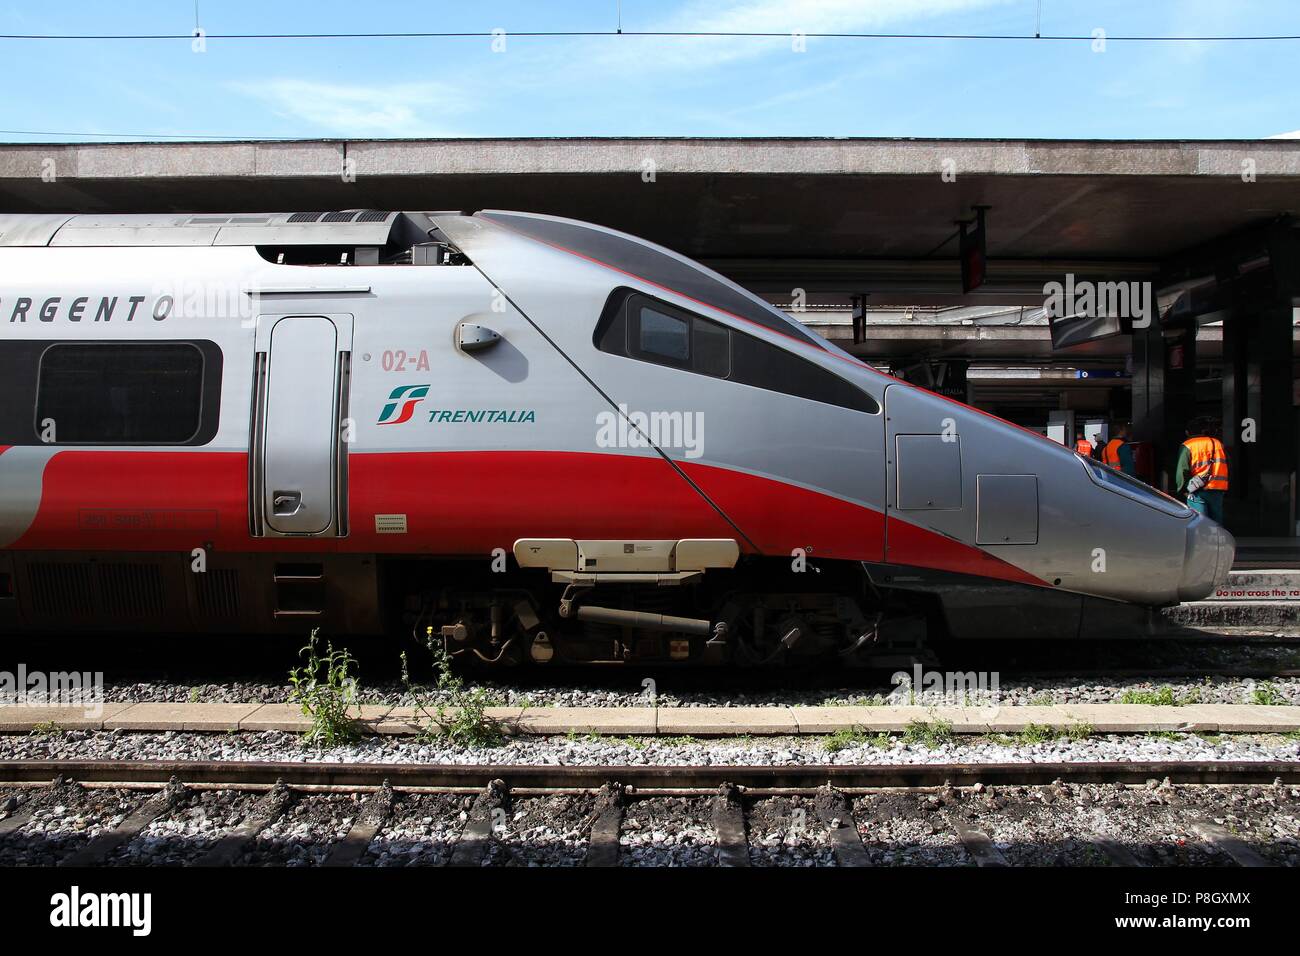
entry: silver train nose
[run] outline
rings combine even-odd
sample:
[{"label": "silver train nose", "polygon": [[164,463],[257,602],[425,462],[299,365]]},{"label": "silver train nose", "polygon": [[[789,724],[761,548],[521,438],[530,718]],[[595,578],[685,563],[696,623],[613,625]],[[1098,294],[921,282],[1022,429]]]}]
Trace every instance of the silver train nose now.
[{"label": "silver train nose", "polygon": [[1199,515],[1187,525],[1184,564],[1178,591],[1180,601],[1201,600],[1211,595],[1218,586],[1226,583],[1235,558],[1235,540],[1231,534],[1212,520]]}]

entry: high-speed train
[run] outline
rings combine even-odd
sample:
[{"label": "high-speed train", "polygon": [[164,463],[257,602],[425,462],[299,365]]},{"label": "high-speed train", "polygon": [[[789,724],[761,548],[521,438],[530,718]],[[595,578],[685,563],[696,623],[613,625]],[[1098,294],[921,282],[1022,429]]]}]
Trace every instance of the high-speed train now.
[{"label": "high-speed train", "polygon": [[877,372],[732,282],[665,248],[601,227],[538,214],[348,211],[321,214],[0,215],[0,632],[145,631],[266,634],[320,627],[333,634],[435,633],[455,652],[483,662],[781,663],[819,658],[861,663],[920,638],[1018,637],[1051,640],[1141,634],[1158,607],[1203,597],[1225,579],[1235,552],[1230,534],[1167,496],[1030,432]]}]

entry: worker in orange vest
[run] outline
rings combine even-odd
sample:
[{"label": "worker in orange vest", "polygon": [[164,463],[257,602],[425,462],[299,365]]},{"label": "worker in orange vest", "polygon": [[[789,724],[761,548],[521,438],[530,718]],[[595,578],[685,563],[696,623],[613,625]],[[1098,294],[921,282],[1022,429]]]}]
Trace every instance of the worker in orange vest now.
[{"label": "worker in orange vest", "polygon": [[1181,447],[1175,478],[1177,488],[1185,493],[1188,506],[1222,525],[1224,500],[1229,486],[1227,454],[1221,441],[1215,434],[1211,423],[1203,419],[1195,419],[1187,426],[1187,439]]},{"label": "worker in orange vest", "polygon": [[1083,429],[1079,428],[1076,433],[1076,452],[1081,455],[1088,458],[1092,457],[1094,449],[1092,444],[1085,436]]},{"label": "worker in orange vest", "polygon": [[1102,459],[1103,463],[1128,475],[1135,476],[1135,464],[1132,447],[1128,442],[1130,427],[1127,423],[1118,423],[1114,429],[1114,436],[1105,445],[1102,452]]}]

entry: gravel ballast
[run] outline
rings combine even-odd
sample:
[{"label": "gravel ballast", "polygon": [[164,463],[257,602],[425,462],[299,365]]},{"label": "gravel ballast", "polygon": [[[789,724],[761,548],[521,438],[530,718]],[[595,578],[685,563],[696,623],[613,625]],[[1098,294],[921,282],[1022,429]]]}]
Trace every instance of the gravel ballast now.
[{"label": "gravel ballast", "polygon": [[[852,799],[852,819],[827,790],[814,795],[738,796],[745,813],[750,865],[795,867],[838,866],[843,842],[832,848],[823,816],[840,826],[856,826],[870,864],[880,866],[973,866],[977,861],[963,843],[959,827],[987,835],[993,852],[1012,866],[1111,866],[1133,861],[1149,866],[1226,867],[1236,864],[1226,848],[1202,837],[1208,823],[1275,865],[1300,866],[1300,787],[1278,783],[1270,785],[1193,786],[1152,780],[1143,785],[1057,783],[1028,787],[1010,785],[877,790]],[[488,802],[470,795],[403,793],[394,794],[391,812],[361,861],[364,866],[442,865],[450,860],[468,824],[492,812],[491,832],[480,865],[534,867],[583,865],[599,798],[589,793],[534,795],[503,792]],[[150,792],[61,785],[27,791],[37,811],[22,829],[0,842],[0,863],[7,865],[56,865],[150,799]],[[618,865],[713,867],[725,862],[715,827],[716,796],[657,795],[644,792],[627,797],[619,839]],[[178,804],[108,858],[109,865],[181,865],[195,863],[220,838],[232,834],[258,813],[258,794],[207,790],[183,792]],[[358,815],[366,797],[356,793],[294,792],[234,861],[235,865],[316,866],[325,862]]]},{"label": "gravel ballast", "polygon": [[1284,735],[1200,735],[1194,734],[1098,735],[1079,740],[1060,739],[1030,744],[1017,738],[958,737],[946,742],[909,743],[898,737],[837,741],[833,748],[819,737],[716,738],[512,737],[495,747],[469,748],[400,737],[369,737],[350,745],[318,749],[305,745],[298,735],[273,732],[193,733],[142,733],[122,731],[66,731],[57,733],[0,736],[0,760],[48,759],[264,761],[359,763],[530,765],[686,765],[775,766],[821,764],[862,765],[961,763],[1098,761],[1292,761],[1300,759],[1300,740]]},{"label": "gravel ballast", "polygon": [[[476,683],[489,692],[494,705],[533,707],[784,707],[892,704],[962,704],[966,694],[908,693],[884,681],[864,683],[860,686],[800,687],[795,679],[788,688],[747,689],[742,686],[715,690],[673,690],[666,681],[657,682],[654,695],[637,686],[613,687],[567,684],[541,687],[495,680]],[[972,695],[968,698],[978,704],[995,703],[1001,706],[1120,703],[1128,696],[1167,691],[1180,704],[1227,704],[1270,703],[1300,706],[1300,678],[1215,677],[1162,679],[1090,677],[1086,675],[1036,679],[1001,679],[995,695]],[[290,700],[289,685],[268,683],[191,684],[153,681],[134,683],[105,683],[104,703],[284,703]],[[413,706],[417,701],[399,685],[361,686],[357,703],[387,706]],[[0,705],[18,703],[43,704],[48,698],[0,692]],[[452,703],[448,696],[429,691],[425,703]]]}]

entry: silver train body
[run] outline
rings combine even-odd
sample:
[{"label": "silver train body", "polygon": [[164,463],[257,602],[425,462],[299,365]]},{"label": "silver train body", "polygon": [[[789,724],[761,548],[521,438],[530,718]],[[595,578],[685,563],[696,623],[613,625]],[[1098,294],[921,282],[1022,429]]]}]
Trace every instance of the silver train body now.
[{"label": "silver train body", "polygon": [[848,662],[914,634],[1055,639],[1141,634],[1156,608],[1209,595],[1231,567],[1235,545],[1225,530],[1158,492],[1023,429],[881,374],[722,277],[664,248],[595,226],[528,213],[347,212],[323,214],[0,217],[0,628],[29,632],[83,626],[259,633],[318,626],[362,634],[413,628],[485,661],[691,661],[759,663],[836,655]]}]

